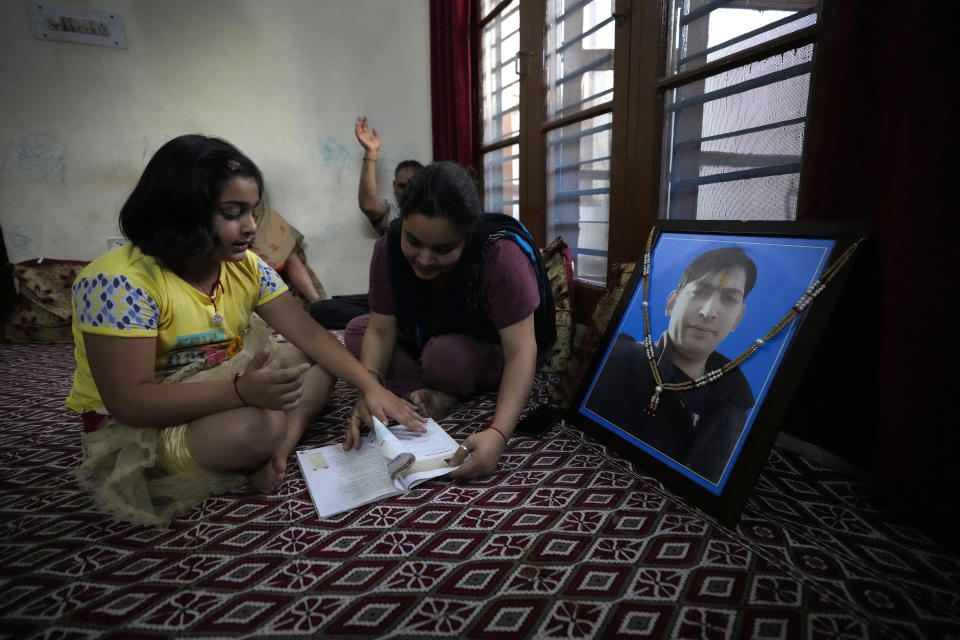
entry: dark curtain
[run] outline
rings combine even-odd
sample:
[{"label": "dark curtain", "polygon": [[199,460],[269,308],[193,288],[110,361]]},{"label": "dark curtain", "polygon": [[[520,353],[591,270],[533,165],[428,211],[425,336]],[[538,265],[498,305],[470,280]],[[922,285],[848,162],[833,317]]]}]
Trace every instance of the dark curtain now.
[{"label": "dark curtain", "polygon": [[[851,330],[837,343],[831,364],[847,381],[873,380],[875,392],[848,395],[849,402],[862,406],[864,416],[874,416],[875,431],[848,424],[848,433],[856,433],[880,497],[917,526],[953,545],[960,541],[960,532],[947,524],[955,521],[958,481],[956,458],[960,452],[960,421],[950,399],[958,391],[955,350],[960,333],[955,308],[960,297],[960,272],[958,268],[955,155],[957,101],[954,86],[952,18],[935,1],[885,2],[874,0],[826,0],[823,19],[824,33],[818,50],[817,73],[823,83],[811,98],[804,194],[798,216],[804,219],[869,219],[874,223],[876,256],[871,281],[860,279],[860,286],[876,293],[855,311]],[[875,372],[870,362],[849,358],[841,343],[854,347],[876,333]]]},{"label": "dark curtain", "polygon": [[472,90],[471,83],[471,0],[430,0],[431,66],[431,80],[433,136],[433,160],[453,160],[469,168],[473,162]]}]

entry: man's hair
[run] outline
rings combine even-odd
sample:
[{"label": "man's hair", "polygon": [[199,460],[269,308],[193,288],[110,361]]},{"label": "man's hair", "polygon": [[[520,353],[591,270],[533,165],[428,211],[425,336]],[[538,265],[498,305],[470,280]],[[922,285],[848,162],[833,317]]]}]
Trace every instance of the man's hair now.
[{"label": "man's hair", "polygon": [[442,217],[448,219],[456,229],[466,236],[471,232],[482,212],[482,208],[474,181],[464,167],[454,162],[442,161],[432,163],[419,171],[410,179],[399,204],[402,218],[414,213],[420,213],[429,217]]},{"label": "man's hair", "polygon": [[394,174],[395,179],[401,171],[405,169],[413,169],[415,173],[423,169],[423,164],[416,160],[408,159],[409,160],[404,160],[397,164]]},{"label": "man's hair", "polygon": [[255,179],[262,201],[264,188],[262,173],[256,165],[233,145],[223,139],[190,134],[180,136],[167,142],[154,154],[120,212],[119,223],[122,234],[146,254],[168,261],[199,254],[217,241],[213,229],[213,214],[224,185],[232,177],[247,177]]},{"label": "man's hair", "polygon": [[755,285],[757,274],[757,268],[755,263],[743,249],[738,247],[724,247],[707,251],[699,255],[687,266],[680,279],[677,289],[679,291],[688,284],[709,275],[728,271],[736,267],[741,267],[745,272],[744,299]]}]

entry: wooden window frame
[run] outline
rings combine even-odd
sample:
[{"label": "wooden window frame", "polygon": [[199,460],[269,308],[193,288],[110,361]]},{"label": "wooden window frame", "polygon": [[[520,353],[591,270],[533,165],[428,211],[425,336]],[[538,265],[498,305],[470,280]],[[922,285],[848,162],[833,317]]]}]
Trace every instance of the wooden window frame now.
[{"label": "wooden window frame", "polygon": [[[544,64],[544,21],[547,0],[521,0],[520,5],[520,134],[485,146],[482,142],[482,119],[475,116],[475,164],[482,168],[484,154],[516,143],[519,147],[519,217],[540,244],[546,244],[547,215],[546,136],[553,129],[605,113],[613,114],[610,168],[608,264],[636,261],[651,227],[657,223],[659,213],[664,91],[809,44],[817,45],[827,0],[821,0],[817,23],[687,71],[666,75],[668,0],[615,0],[616,42],[614,53],[614,96],[610,102],[545,122]],[[586,324],[606,287],[576,280],[572,295],[576,321]],[[479,15],[481,3],[477,2],[474,23],[475,87],[481,78],[482,29],[490,17]],[[771,9],[792,9],[797,5],[789,0],[760,0]],[[809,101],[814,100],[817,63],[815,55]],[[509,5],[509,0],[504,0],[492,8],[491,17]],[[473,113],[480,115],[481,92],[477,90]],[[724,6],[735,7],[743,3],[734,0]],[[803,198],[803,179],[801,174],[799,197]],[[749,6],[757,9],[758,2],[753,0]]]}]

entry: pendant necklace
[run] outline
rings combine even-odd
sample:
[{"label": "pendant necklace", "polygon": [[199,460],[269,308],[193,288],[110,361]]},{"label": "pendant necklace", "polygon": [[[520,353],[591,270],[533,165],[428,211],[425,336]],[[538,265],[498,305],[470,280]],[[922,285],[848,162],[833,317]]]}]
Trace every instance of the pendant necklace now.
[{"label": "pendant necklace", "polygon": [[654,226],[649,233],[643,260],[641,275],[643,282],[644,347],[650,366],[655,385],[653,394],[645,411],[652,416],[656,414],[662,391],[686,391],[704,386],[717,380],[730,371],[738,367],[765,344],[793,322],[795,318],[806,309],[843,267],[867,236],[862,236],[848,247],[834,262],[826,267],[820,277],[809,286],[799,299],[769,331],[759,338],[737,357],[729,361],[719,368],[704,373],[695,379],[678,383],[662,382],[656,360],[651,333],[650,312],[648,300],[651,268],[651,252],[656,228]]},{"label": "pendant necklace", "polygon": [[214,313],[212,317],[212,321],[215,325],[219,325],[223,322],[223,318],[218,309],[216,299],[220,294],[224,292],[224,286],[219,278],[212,288],[213,294],[209,293],[206,294],[214,308]]}]

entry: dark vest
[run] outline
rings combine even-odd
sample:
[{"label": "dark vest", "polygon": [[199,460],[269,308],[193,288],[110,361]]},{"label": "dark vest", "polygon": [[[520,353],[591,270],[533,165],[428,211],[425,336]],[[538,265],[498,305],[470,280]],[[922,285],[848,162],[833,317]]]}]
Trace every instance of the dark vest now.
[{"label": "dark vest", "polygon": [[487,251],[499,239],[509,239],[519,246],[532,264],[537,277],[540,303],[534,313],[535,332],[538,348],[538,360],[547,356],[556,338],[554,300],[539,250],[526,228],[512,217],[504,214],[493,213],[481,215],[466,244],[459,260],[444,283],[437,287],[416,277],[400,246],[402,220],[394,220],[387,232],[388,247],[387,254],[391,287],[400,339],[418,355],[428,340],[433,336],[452,333],[466,334],[478,340],[499,342],[498,332],[481,307],[481,286]]}]

